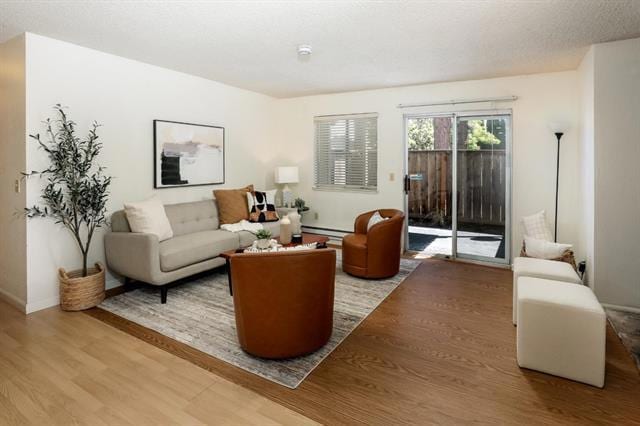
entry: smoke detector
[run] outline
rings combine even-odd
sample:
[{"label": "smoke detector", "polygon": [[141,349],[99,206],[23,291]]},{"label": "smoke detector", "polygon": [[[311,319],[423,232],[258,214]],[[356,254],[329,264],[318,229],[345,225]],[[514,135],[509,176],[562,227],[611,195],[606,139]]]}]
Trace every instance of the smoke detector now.
[{"label": "smoke detector", "polygon": [[307,44],[300,44],[302,45],[298,45],[297,52],[299,56],[308,56],[312,54],[312,46]]}]

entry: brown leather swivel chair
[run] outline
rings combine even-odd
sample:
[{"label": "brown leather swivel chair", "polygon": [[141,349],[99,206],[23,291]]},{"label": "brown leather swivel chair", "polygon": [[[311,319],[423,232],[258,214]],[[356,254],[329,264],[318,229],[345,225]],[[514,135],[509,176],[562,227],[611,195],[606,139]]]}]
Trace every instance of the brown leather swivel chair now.
[{"label": "brown leather swivel chair", "polygon": [[[359,277],[376,279],[390,277],[396,275],[399,271],[401,251],[401,238],[403,230],[404,216],[403,212],[393,209],[383,209],[360,214],[355,221],[355,233],[345,236],[342,241],[342,269],[349,274]],[[374,224],[368,232],[367,227],[370,218],[377,211],[383,216],[390,219]]]},{"label": "brown leather swivel chair", "polygon": [[230,259],[230,276],[233,292],[237,332],[241,347],[250,354],[259,357],[271,359],[291,358],[311,353],[319,349],[327,343],[332,333],[333,323],[334,292],[336,261],[336,254],[334,249],[318,249],[312,250],[269,253],[250,253],[233,255]]}]

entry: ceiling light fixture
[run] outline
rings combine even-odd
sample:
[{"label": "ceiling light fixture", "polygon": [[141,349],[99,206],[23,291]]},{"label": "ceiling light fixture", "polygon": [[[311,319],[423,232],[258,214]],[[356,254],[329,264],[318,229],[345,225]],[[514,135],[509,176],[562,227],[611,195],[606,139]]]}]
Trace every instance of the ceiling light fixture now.
[{"label": "ceiling light fixture", "polygon": [[311,45],[305,44],[300,44],[302,45],[298,45],[297,51],[299,56],[308,56],[312,54],[312,49]]}]

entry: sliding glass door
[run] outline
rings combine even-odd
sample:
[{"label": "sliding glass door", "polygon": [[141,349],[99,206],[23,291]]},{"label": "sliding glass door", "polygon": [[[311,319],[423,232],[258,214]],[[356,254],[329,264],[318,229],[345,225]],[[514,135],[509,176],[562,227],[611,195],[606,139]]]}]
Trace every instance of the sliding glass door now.
[{"label": "sliding glass door", "polygon": [[430,255],[442,255],[449,256],[453,254],[452,234],[453,218],[452,175],[453,153],[454,119],[453,115],[441,115],[437,116],[419,116],[407,118],[406,122],[407,136],[407,174],[405,178],[405,186],[407,190],[408,249]]},{"label": "sliding glass door", "polygon": [[464,113],[437,115],[405,115],[405,134],[407,150],[405,188],[408,223],[406,239],[408,250],[415,251],[427,256],[442,256],[508,264],[510,252],[510,158],[511,116],[509,112]]}]

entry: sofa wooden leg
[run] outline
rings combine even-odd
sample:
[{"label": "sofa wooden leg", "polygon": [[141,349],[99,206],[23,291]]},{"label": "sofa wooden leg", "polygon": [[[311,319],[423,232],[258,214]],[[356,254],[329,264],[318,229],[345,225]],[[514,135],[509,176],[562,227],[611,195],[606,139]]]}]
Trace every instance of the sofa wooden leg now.
[{"label": "sofa wooden leg", "polygon": [[166,287],[161,287],[161,304],[166,304],[167,298],[168,288]]}]

